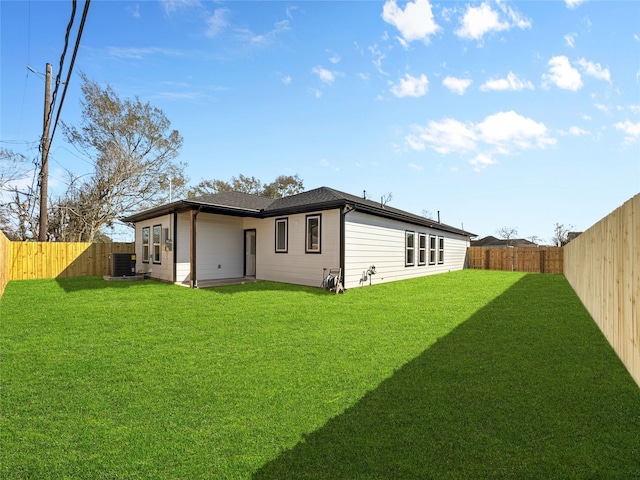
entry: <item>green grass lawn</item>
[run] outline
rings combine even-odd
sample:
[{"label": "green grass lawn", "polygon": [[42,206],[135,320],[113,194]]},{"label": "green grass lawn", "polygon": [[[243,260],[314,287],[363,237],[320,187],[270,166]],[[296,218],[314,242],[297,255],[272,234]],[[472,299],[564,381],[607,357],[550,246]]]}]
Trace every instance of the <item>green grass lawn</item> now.
[{"label": "green grass lawn", "polygon": [[563,276],[483,271],[462,271],[358,289],[336,296],[320,290],[268,282],[197,290],[154,282],[106,282],[99,278],[11,282],[0,302],[0,478],[167,479],[236,479],[561,478],[640,478],[640,391],[578,300]]}]

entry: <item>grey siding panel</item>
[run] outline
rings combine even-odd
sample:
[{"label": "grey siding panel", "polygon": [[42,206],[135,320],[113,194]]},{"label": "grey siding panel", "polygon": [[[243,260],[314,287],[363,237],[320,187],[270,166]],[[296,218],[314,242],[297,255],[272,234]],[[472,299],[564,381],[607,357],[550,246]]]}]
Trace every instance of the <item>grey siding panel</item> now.
[{"label": "grey siding panel", "polygon": [[[245,219],[244,228],[255,228],[257,248],[256,257],[256,275],[257,279],[274,281],[312,286],[320,286],[322,282],[324,269],[335,268],[339,267],[340,251],[340,217],[338,209],[319,212],[313,212],[306,214],[296,214],[282,217],[288,218],[288,253],[275,253],[275,218],[259,219]],[[317,213],[322,214],[321,227],[321,253],[305,253],[305,221],[306,215]]]},{"label": "grey siding panel", "polygon": [[[467,247],[469,243],[467,237],[443,232],[398,221],[382,218],[356,211],[347,214],[345,222],[345,288],[352,288],[372,284],[412,278],[455,270],[464,268]],[[405,231],[416,232],[416,246],[418,242],[417,234],[421,233],[444,237],[444,264],[405,266]],[[363,275],[372,265],[376,267],[377,274],[363,282]],[[416,264],[419,252],[416,248]]]}]

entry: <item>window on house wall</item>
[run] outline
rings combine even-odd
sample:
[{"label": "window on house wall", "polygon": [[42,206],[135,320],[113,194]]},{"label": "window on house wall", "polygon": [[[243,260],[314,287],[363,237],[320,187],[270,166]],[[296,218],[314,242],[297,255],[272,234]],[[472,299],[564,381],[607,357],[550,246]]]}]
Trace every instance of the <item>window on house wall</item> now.
[{"label": "window on house wall", "polygon": [[142,230],[142,262],[149,262],[150,244],[150,228],[145,226]]},{"label": "window on house wall", "polygon": [[321,253],[321,216],[322,215],[318,214],[306,216],[306,244],[305,249],[306,253]]},{"label": "window on house wall", "polygon": [[406,249],[405,266],[415,266],[415,232],[411,232],[407,231],[406,234],[406,243],[405,241]]},{"label": "window on house wall", "polygon": [[161,225],[153,225],[153,263],[161,263],[161,229],[162,231]]},{"label": "window on house wall", "polygon": [[288,249],[288,219],[286,218],[275,219],[276,232],[275,235],[275,253],[287,253]]},{"label": "window on house wall", "polygon": [[436,237],[434,236],[429,236],[429,264],[432,265],[436,263]]},{"label": "window on house wall", "polygon": [[421,232],[418,236],[419,241],[418,244],[418,265],[422,266],[426,264],[427,239],[427,235]]},{"label": "window on house wall", "polygon": [[438,263],[443,265],[444,261],[444,237],[438,237]]}]

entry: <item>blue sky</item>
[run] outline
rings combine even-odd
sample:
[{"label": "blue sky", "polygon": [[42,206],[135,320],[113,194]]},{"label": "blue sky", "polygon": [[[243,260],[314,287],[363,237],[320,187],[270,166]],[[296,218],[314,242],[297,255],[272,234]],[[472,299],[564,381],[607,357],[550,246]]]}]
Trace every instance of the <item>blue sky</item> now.
[{"label": "blue sky", "polygon": [[[418,214],[440,212],[442,221],[483,236],[494,235],[500,227],[517,227],[519,237],[535,236],[549,242],[556,222],[584,230],[640,191],[640,1],[624,1],[380,1],[271,2],[178,0],[140,2],[93,0],[60,119],[72,125],[80,122],[80,71],[102,85],[110,84],[122,98],[138,97],[161,109],[185,139],[179,160],[188,163],[187,173],[194,184],[203,179],[223,179],[243,174],[269,182],[279,175],[300,175],[307,189],[326,186],[376,199],[391,192],[391,205]],[[44,81],[26,67],[43,72],[48,61],[57,73],[72,1],[1,1],[1,145],[35,159],[42,122]],[[80,157],[57,130],[52,146],[50,190],[64,191],[67,169],[78,175],[90,172],[90,159]]]}]

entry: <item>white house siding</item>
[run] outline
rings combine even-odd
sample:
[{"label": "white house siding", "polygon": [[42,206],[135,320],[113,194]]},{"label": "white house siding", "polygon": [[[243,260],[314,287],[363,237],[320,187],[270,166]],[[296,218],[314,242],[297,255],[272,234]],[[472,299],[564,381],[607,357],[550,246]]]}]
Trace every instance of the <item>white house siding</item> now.
[{"label": "white house siding", "polygon": [[208,280],[243,277],[244,272],[244,243],[243,222],[242,218],[229,216],[201,213],[197,215],[196,228],[196,270],[197,280]]},{"label": "white house siding", "polygon": [[[338,268],[340,260],[340,214],[338,209],[327,211],[313,212],[263,219],[244,219],[244,229],[256,228],[256,240],[257,244],[256,259],[256,279],[267,280],[312,286],[321,286],[323,275],[323,269]],[[321,253],[305,253],[305,243],[306,215],[321,214]],[[275,253],[275,224],[276,218],[288,218],[288,253]]]},{"label": "white house siding", "polygon": [[[164,229],[169,229],[169,234],[171,238],[173,234],[173,214],[158,217],[143,221],[137,222],[135,227],[136,237],[135,247],[136,253],[136,272],[148,274],[150,277],[166,281],[173,281],[173,249],[166,249],[163,236]],[[153,226],[161,225],[160,263],[153,263]],[[150,232],[150,253],[148,262],[143,262],[142,247],[142,229],[149,226]]]},{"label": "white house siding", "polygon": [[[372,284],[412,278],[455,270],[463,269],[465,264],[466,250],[469,244],[467,237],[389,219],[379,217],[355,211],[347,214],[345,220],[345,288],[352,288],[369,284],[369,278],[365,283],[361,281],[363,273],[374,265],[377,273],[370,278]],[[427,264],[418,266],[418,233],[444,237],[444,264],[429,265],[428,240],[427,241]],[[407,231],[416,232],[415,266],[405,266],[405,235]]]},{"label": "white house siding", "polygon": [[175,241],[176,269],[176,277],[175,281],[183,283],[190,281],[190,243],[191,221],[190,212],[177,214],[177,233]]}]

